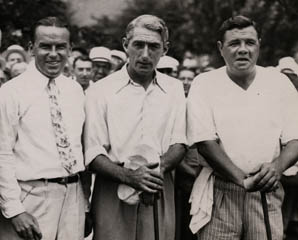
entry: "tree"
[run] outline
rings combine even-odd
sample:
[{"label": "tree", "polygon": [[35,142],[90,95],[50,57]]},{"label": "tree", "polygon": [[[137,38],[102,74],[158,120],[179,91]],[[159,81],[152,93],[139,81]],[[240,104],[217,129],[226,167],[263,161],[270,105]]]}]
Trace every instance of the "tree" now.
[{"label": "tree", "polygon": [[67,4],[60,0],[0,0],[0,29],[2,30],[3,34],[2,50],[6,49],[9,45],[14,44],[18,44],[26,47],[30,39],[30,34],[31,28],[36,21],[47,16],[56,16],[70,23],[68,16],[67,8]]}]

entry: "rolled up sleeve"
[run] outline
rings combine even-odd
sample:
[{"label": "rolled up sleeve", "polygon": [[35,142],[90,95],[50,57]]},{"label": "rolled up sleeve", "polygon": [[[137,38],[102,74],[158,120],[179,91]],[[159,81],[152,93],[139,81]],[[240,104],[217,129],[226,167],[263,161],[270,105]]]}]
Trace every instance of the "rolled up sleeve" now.
[{"label": "rolled up sleeve", "polygon": [[298,94],[296,90],[292,84],[289,79],[288,80],[285,76],[281,76],[284,78],[282,88],[283,88],[282,95],[282,104],[281,109],[283,113],[282,115],[283,117],[283,127],[281,137],[281,143],[284,145],[288,142],[292,140],[298,140]]},{"label": "rolled up sleeve", "polygon": [[9,218],[19,214],[26,211],[24,207],[20,200],[21,190],[16,178],[15,173],[15,161],[13,151],[17,139],[18,115],[18,106],[16,101],[11,93],[3,86],[0,90],[0,206],[2,214],[7,218]]},{"label": "rolled up sleeve", "polygon": [[186,135],[186,100],[184,95],[183,86],[179,84],[176,91],[177,97],[177,104],[176,102],[177,109],[174,122],[174,125],[171,138],[170,145],[177,144],[175,143],[183,144],[187,144]]},{"label": "rolled up sleeve", "polygon": [[87,95],[85,107],[86,115],[86,119],[84,131],[85,160],[86,166],[90,164],[98,155],[103,155],[108,156],[107,150],[110,146],[110,142],[109,138],[108,129],[106,118],[106,112],[105,101],[103,93],[98,93],[94,91],[89,91]]},{"label": "rolled up sleeve", "polygon": [[187,101],[187,134],[188,144],[191,146],[196,143],[203,141],[211,140],[215,140],[218,138],[216,132],[212,110],[210,106],[210,102],[206,96],[206,91],[209,90],[204,88],[204,82],[200,83],[206,79],[200,79],[200,77],[196,77],[190,89],[189,95]]}]

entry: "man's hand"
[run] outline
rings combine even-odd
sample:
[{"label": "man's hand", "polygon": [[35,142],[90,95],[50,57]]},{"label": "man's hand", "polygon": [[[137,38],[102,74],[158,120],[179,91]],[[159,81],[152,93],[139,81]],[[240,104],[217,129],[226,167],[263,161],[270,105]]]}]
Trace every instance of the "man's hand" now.
[{"label": "man's hand", "polygon": [[35,217],[26,212],[25,212],[11,218],[11,222],[15,230],[21,238],[28,240],[39,240],[42,238],[42,234],[39,227],[38,223]]},{"label": "man's hand", "polygon": [[154,170],[157,166],[158,167],[159,163],[150,163],[149,164],[145,164],[145,165],[140,167],[135,170],[129,170],[129,172],[127,176],[126,184],[127,184],[136,189],[139,190],[150,193],[157,193],[157,192],[162,190],[163,188],[163,179],[162,175]]},{"label": "man's hand", "polygon": [[273,191],[278,188],[278,184],[281,177],[281,174],[276,167],[274,162],[270,162],[272,163],[264,163],[259,166],[251,172],[248,175],[243,181],[244,186],[247,191],[260,191],[269,192]]}]

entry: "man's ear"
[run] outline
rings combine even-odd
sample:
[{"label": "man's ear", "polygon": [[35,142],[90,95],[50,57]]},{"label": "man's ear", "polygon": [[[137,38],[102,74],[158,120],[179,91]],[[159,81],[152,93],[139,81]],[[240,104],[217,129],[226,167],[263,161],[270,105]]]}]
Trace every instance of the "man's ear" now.
[{"label": "man's ear", "polygon": [[164,45],[164,48],[163,55],[164,57],[167,53],[169,49],[170,43],[167,41]]},{"label": "man's ear", "polygon": [[221,55],[222,55],[222,51],[223,43],[221,41],[217,41],[217,47]]},{"label": "man's ear", "polygon": [[34,45],[31,40],[28,44],[28,51],[31,56],[34,56],[33,45]]},{"label": "man's ear", "polygon": [[72,48],[73,44],[69,44],[68,55],[69,58],[72,54]]},{"label": "man's ear", "polygon": [[122,45],[125,52],[127,54],[128,43],[128,39],[125,37],[123,37],[122,40]]}]

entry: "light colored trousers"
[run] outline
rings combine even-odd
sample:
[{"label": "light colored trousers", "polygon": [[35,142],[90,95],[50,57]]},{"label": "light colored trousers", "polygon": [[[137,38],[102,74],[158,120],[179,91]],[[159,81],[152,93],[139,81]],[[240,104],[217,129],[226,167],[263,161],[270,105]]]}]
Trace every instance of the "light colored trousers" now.
[{"label": "light colored trousers", "polygon": [[[261,200],[261,196],[260,192],[247,192],[241,187],[233,183],[225,181],[217,177],[216,176],[214,187],[214,202],[211,220],[206,226],[199,231],[198,236],[198,240],[265,240],[267,239]],[[272,235],[273,240],[283,240],[283,226],[281,208],[282,200],[283,202],[284,193],[281,183],[275,192],[267,193],[266,195],[267,199],[269,216]]]},{"label": "light colored trousers", "polygon": [[[22,191],[20,198],[28,213],[29,213],[36,217],[43,236],[42,240],[80,240],[84,239],[84,224],[85,220],[84,199],[81,182],[68,184],[66,185],[44,181],[28,181],[24,182],[18,181]],[[19,240],[21,239],[14,230],[10,220],[5,218],[0,213],[0,240]]]}]

